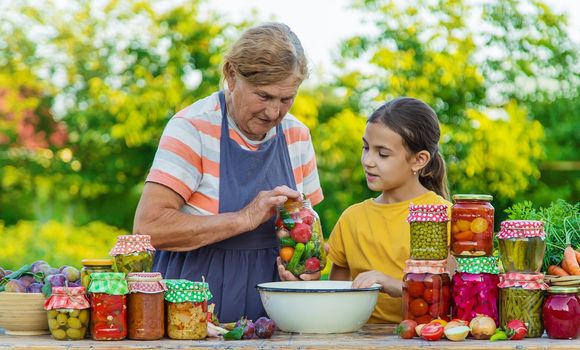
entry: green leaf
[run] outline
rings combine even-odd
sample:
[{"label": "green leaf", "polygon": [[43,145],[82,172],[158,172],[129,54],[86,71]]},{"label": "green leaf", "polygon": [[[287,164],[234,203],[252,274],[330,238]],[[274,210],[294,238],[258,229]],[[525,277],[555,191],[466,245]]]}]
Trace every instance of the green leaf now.
[{"label": "green leaf", "polygon": [[224,334],[224,339],[227,340],[239,340],[242,338],[244,330],[244,327],[235,327],[235,328],[228,332],[229,333]]}]

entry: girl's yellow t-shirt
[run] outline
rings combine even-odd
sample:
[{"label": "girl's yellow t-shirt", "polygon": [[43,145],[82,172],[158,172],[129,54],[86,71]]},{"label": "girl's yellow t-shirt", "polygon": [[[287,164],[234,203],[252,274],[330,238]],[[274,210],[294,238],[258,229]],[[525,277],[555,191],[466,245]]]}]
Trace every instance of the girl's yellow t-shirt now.
[{"label": "girl's yellow t-shirt", "polygon": [[[430,191],[422,195],[407,201],[390,204],[382,204],[369,199],[348,208],[342,213],[329,238],[329,258],[336,265],[349,269],[353,280],[360,273],[372,270],[380,271],[394,278],[402,280],[406,261],[410,255],[410,232],[409,225],[406,220],[410,203],[416,205],[425,204],[447,204],[450,208],[452,204],[434,192]],[[376,307],[368,323],[399,323],[402,319],[402,307],[401,298],[394,298],[385,293],[380,293]]]}]

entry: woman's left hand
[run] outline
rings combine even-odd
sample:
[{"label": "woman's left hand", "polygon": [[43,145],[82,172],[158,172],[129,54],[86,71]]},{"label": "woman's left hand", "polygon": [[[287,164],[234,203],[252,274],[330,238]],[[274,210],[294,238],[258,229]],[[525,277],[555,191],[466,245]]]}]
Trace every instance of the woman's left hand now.
[{"label": "woman's left hand", "polygon": [[290,271],[286,270],[282,262],[280,257],[277,257],[277,263],[279,276],[282,281],[291,281],[306,280],[304,281],[311,280],[319,280],[321,276],[321,272],[319,271],[314,273],[308,274],[305,273],[300,275],[299,278],[293,275]]}]

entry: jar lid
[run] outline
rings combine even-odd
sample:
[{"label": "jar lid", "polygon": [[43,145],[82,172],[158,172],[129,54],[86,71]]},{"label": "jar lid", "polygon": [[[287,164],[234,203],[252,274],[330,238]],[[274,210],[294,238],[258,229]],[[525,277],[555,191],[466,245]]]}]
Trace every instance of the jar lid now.
[{"label": "jar lid", "polygon": [[104,293],[112,295],[121,295],[128,294],[129,291],[128,288],[124,273],[104,272],[95,272],[90,275],[91,282],[89,288],[89,292],[94,293]]},{"label": "jar lid", "polygon": [[138,292],[141,293],[158,293],[166,291],[167,287],[163,281],[161,273],[157,272],[137,272],[133,273],[129,273],[127,276],[127,281],[129,292],[134,293]]},{"label": "jar lid", "polygon": [[407,222],[445,222],[449,221],[447,212],[448,206],[446,205],[415,205],[411,204],[409,207],[409,213],[407,218]]},{"label": "jar lid", "polygon": [[441,274],[446,273],[445,268],[448,260],[421,260],[407,259],[406,262],[406,268],[404,269],[404,273],[422,273]]},{"label": "jar lid", "polygon": [[579,292],[579,288],[577,287],[572,287],[556,286],[552,286],[547,289],[548,293],[557,294],[574,294]]},{"label": "jar lid", "polygon": [[475,200],[492,201],[493,197],[492,195],[480,194],[456,194],[451,197],[455,200]]},{"label": "jar lid", "polygon": [[183,279],[173,280],[169,279],[164,281],[168,289],[165,293],[165,300],[175,303],[182,302],[201,302],[206,301],[212,298],[208,283],[202,282],[195,282]]},{"label": "jar lid", "polygon": [[501,222],[500,226],[500,230],[497,235],[497,238],[501,239],[518,238],[541,237],[545,237],[544,224],[542,221],[532,220],[506,220]]},{"label": "jar lid", "polygon": [[113,260],[111,259],[83,259],[81,262],[83,266],[112,266],[113,264]]},{"label": "jar lid", "polygon": [[52,287],[52,293],[50,297],[45,301],[44,306],[45,310],[60,309],[86,309],[90,307],[90,304],[85,292],[85,287],[64,287]]},{"label": "jar lid", "polygon": [[109,255],[114,256],[121,254],[130,254],[135,252],[146,251],[155,251],[155,249],[151,243],[151,237],[148,235],[135,234],[133,235],[122,235],[118,236],[116,244],[109,253]]},{"label": "jar lid", "polygon": [[527,274],[521,273],[508,273],[500,275],[500,282],[497,286],[500,288],[519,287],[530,290],[537,289],[544,290],[549,289],[547,285],[544,281],[544,274],[540,273]]},{"label": "jar lid", "polygon": [[495,274],[499,274],[498,261],[497,257],[490,256],[488,257],[472,257],[466,258],[456,257],[457,265],[457,272],[464,272],[474,274],[484,273]]}]

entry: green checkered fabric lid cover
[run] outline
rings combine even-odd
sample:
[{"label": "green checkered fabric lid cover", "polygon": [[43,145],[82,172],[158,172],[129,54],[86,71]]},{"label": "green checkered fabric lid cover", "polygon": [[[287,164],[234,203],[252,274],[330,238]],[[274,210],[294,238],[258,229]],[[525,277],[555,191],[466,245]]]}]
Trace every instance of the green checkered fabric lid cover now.
[{"label": "green checkered fabric lid cover", "polygon": [[497,257],[491,256],[489,257],[478,257],[462,258],[458,257],[456,258],[458,266],[457,268],[457,272],[463,272],[475,274],[484,273],[495,274],[499,274],[498,262]]},{"label": "green checkered fabric lid cover", "polygon": [[208,283],[202,282],[195,282],[183,279],[173,280],[164,280],[164,281],[168,289],[165,293],[165,300],[175,303],[184,302],[200,302],[208,300],[212,298]]},{"label": "green checkered fabric lid cover", "polygon": [[91,282],[89,288],[89,292],[94,293],[105,293],[111,295],[124,295],[129,293],[128,287],[126,282],[124,273],[102,272],[95,272],[90,275]]}]

